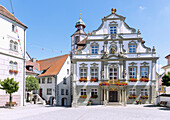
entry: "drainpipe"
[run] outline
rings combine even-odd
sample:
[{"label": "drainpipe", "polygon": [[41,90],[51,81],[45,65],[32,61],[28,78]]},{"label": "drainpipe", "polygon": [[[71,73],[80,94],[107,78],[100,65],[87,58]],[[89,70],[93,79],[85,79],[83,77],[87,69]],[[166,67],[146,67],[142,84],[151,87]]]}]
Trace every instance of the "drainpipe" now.
[{"label": "drainpipe", "polygon": [[25,71],[26,67],[25,69],[25,56],[26,50],[26,46],[25,41],[26,43],[26,37],[25,39],[26,35],[25,36],[26,29],[24,29],[24,53],[23,60],[24,58],[23,65],[23,107],[25,104],[25,73],[26,75]]}]

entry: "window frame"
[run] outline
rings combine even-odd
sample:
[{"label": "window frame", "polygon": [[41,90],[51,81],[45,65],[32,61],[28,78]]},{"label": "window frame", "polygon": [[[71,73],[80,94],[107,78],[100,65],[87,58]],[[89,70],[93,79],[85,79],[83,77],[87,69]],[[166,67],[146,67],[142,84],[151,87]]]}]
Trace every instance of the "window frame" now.
[{"label": "window frame", "polygon": [[91,88],[91,96],[94,95],[98,95],[98,89],[96,88]]},{"label": "window frame", "polygon": [[[142,70],[141,69],[143,68],[147,68],[147,77],[149,80],[149,66],[140,66],[140,74],[140,78],[144,78],[142,76]],[[146,78],[146,77],[145,76],[145,78]]]},{"label": "window frame", "polygon": [[[109,80],[117,80],[119,79],[119,74],[118,67],[116,66],[110,66],[108,71],[109,75],[107,76],[109,76]],[[117,69],[117,71],[116,72],[113,70]],[[115,72],[117,75],[118,76],[115,76]],[[111,75],[111,72],[112,73],[114,75]],[[112,70],[112,72],[110,70],[111,68]],[[113,79],[111,79],[111,78],[112,78]],[[115,79],[116,78],[118,79]]]},{"label": "window frame", "polygon": [[[90,46],[91,50],[90,49],[91,52],[90,53],[94,55],[94,54],[98,54],[99,52],[99,44],[95,42],[93,42],[93,44],[92,42]],[[95,48],[93,48],[94,46]],[[93,50],[94,49],[94,53]]]},{"label": "window frame", "polygon": [[[48,85],[50,83],[52,83],[52,77],[48,77],[47,81]],[[51,80],[51,81],[50,82],[50,80]]]},{"label": "window frame", "polygon": [[[47,88],[47,95],[52,95],[52,88]],[[50,94],[49,92],[50,89]]]},{"label": "window frame", "polygon": [[66,86],[67,82],[67,78],[65,76],[63,79],[63,84],[65,84]]},{"label": "window frame", "polygon": [[[81,78],[87,78],[88,70],[88,68],[86,67],[81,67],[79,68],[80,72],[79,70],[80,75],[79,73],[80,77]],[[84,72],[83,74],[82,72],[83,76],[81,76],[81,69],[83,69],[83,73]],[[84,76],[85,72],[84,71],[85,68],[86,70],[86,76]]]},{"label": "window frame", "polygon": [[85,89],[81,89],[80,94],[83,95],[87,95],[87,90]]},{"label": "window frame", "polygon": [[17,62],[13,62],[13,70],[16,70],[17,72],[18,68],[18,63]]},{"label": "window frame", "polygon": [[66,95],[70,94],[69,93],[67,88],[66,91]]},{"label": "window frame", "polygon": [[[90,67],[90,77],[91,79],[96,78],[98,78],[99,73],[98,75],[99,72],[98,71],[98,67]],[[91,74],[94,73],[94,76]],[[94,69],[94,71],[91,70]],[[96,73],[97,75],[95,75]],[[96,69],[96,70],[95,71],[95,69]]]},{"label": "window frame", "polygon": [[143,96],[147,95],[148,97],[148,89],[141,89],[141,96]]},{"label": "window frame", "polygon": [[[129,79],[132,78],[137,79],[137,66],[128,66],[128,70],[129,74],[128,75]],[[131,76],[130,73],[130,68],[135,68],[136,69],[135,73],[136,72],[135,78],[133,77],[129,77]],[[132,76],[134,76],[133,74]]]},{"label": "window frame", "polygon": [[13,61],[9,61],[9,70],[13,70]]},{"label": "window frame", "polygon": [[134,88],[130,88],[129,91],[129,95],[136,95],[136,89]]},{"label": "window frame", "polygon": [[64,89],[61,89],[61,95],[64,95]]},{"label": "window frame", "polygon": [[42,78],[42,84],[45,84],[45,78]]}]

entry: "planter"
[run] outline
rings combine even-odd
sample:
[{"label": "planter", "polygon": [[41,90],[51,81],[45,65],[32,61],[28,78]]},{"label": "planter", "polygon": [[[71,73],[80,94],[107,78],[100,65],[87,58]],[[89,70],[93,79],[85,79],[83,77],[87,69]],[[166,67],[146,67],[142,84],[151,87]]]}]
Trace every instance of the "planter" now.
[{"label": "planter", "polygon": [[15,69],[13,73],[18,74],[18,71],[16,70]]},{"label": "planter", "polygon": [[109,86],[111,84],[107,82],[102,82],[98,84],[101,86]]},{"label": "planter", "polygon": [[143,102],[141,100],[137,100],[136,103],[137,104],[141,104]]},{"label": "planter", "polygon": [[87,82],[87,78],[80,78],[79,81],[82,82]]},{"label": "planter", "polygon": [[131,78],[130,77],[129,82],[137,82],[137,79],[135,78]]},{"label": "planter", "polygon": [[88,102],[88,105],[92,105],[92,101],[90,99]]},{"label": "planter", "polygon": [[13,73],[15,71],[13,70],[9,70],[10,73]]},{"label": "planter", "polygon": [[91,98],[95,98],[94,99],[98,98],[98,95],[92,95]]},{"label": "planter", "polygon": [[125,82],[123,82],[119,83],[119,82],[115,84],[118,86],[125,86],[129,84]]},{"label": "planter", "polygon": [[143,82],[148,82],[150,80],[147,78],[140,78],[140,81]]},{"label": "planter", "polygon": [[136,99],[138,97],[135,95],[129,95],[129,99]]},{"label": "planter", "polygon": [[87,98],[87,95],[81,95],[80,98]]},{"label": "planter", "polygon": [[92,78],[91,77],[90,82],[98,82],[98,78]]},{"label": "planter", "polygon": [[148,99],[148,95],[143,95],[145,96],[140,96],[141,99]]}]

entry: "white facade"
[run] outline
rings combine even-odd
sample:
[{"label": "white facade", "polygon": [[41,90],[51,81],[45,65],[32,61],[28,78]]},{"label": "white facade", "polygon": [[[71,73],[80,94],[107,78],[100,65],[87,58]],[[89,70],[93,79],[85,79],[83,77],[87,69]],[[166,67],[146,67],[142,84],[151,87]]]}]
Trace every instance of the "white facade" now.
[{"label": "white facade", "polygon": [[[108,104],[111,102],[117,102],[126,104],[127,103],[133,103],[140,98],[143,93],[147,95],[148,99],[143,102],[146,103],[155,103],[156,91],[155,89],[156,85],[156,62],[158,58],[156,55],[155,48],[152,49],[145,46],[141,36],[140,30],[136,32],[135,28],[130,28],[125,22],[125,17],[112,13],[102,19],[102,23],[98,29],[88,34],[86,41],[86,43],[83,47],[79,45],[78,49],[72,49],[73,75],[73,101],[72,106],[81,105],[87,105],[89,100],[96,104]],[[129,94],[131,96],[130,89],[135,89],[135,94],[137,98],[133,101],[129,99]],[[94,76],[91,70],[92,68],[96,68],[97,70],[95,78],[98,79],[95,83],[90,81]],[[94,93],[90,91],[94,88],[96,88],[98,92],[97,93],[98,97],[96,99],[92,99],[91,96]],[[125,82],[129,85],[122,87],[117,86],[114,81]],[[107,82],[111,84],[108,86],[101,86],[98,84],[103,82]],[[149,82],[142,82],[140,78],[146,78]],[[138,80],[135,82],[129,81],[130,77]],[[82,94],[87,94],[86,98],[81,98]],[[86,79],[86,82],[80,82],[82,78]],[[130,70],[131,68],[134,69],[133,74]],[[108,73],[112,70],[116,71]],[[83,93],[83,88],[86,92]],[[147,92],[143,92],[143,88],[145,91]],[[84,70],[88,72],[83,72]],[[82,73],[79,72],[82,71]]]},{"label": "white facade", "polygon": [[[19,88],[18,92],[14,93],[13,96],[13,101],[17,103],[19,105],[24,105],[24,90],[25,72],[25,62],[24,57],[25,59],[26,40],[26,26],[24,26],[12,20],[1,14],[0,15],[0,57],[0,78],[2,81],[7,78],[14,78],[15,81],[19,82]],[[3,105],[5,105],[9,100],[9,96],[4,90],[0,90],[0,106]],[[10,70],[18,72],[19,73],[11,73]],[[15,25],[14,32],[12,29],[12,25]]]}]

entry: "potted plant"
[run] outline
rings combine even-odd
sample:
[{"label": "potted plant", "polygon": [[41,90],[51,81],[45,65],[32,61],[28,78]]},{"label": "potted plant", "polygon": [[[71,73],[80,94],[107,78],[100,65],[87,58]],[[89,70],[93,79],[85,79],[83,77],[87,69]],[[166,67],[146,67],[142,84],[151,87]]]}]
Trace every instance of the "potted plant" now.
[{"label": "potted plant", "polygon": [[95,98],[95,99],[99,96],[97,95],[91,95],[91,98]]},{"label": "potted plant", "polygon": [[80,98],[87,98],[87,95],[81,95]]},{"label": "potted plant", "polygon": [[129,84],[125,82],[123,82],[119,83],[121,82],[117,82],[116,85],[119,86],[124,86]]},{"label": "potted plant", "polygon": [[90,82],[98,82],[98,78],[92,78],[91,77]]},{"label": "potted plant", "polygon": [[82,78],[84,77],[82,77],[78,80],[81,82],[87,82],[87,77]]},{"label": "potted plant", "polygon": [[140,100],[136,100],[136,104],[141,104],[143,102]]},{"label": "potted plant", "polygon": [[148,99],[148,95],[143,95],[145,96],[140,96],[141,99]]},{"label": "potted plant", "polygon": [[138,97],[135,95],[129,95],[129,99],[136,99]]},{"label": "potted plant", "polygon": [[137,82],[137,78],[129,78],[129,82]]},{"label": "potted plant", "polygon": [[148,82],[150,80],[147,78],[140,78],[140,81],[143,82]]},{"label": "potted plant", "polygon": [[16,70],[12,71],[16,74],[18,74],[18,70]]},{"label": "potted plant", "polygon": [[107,82],[102,82],[98,84],[101,86],[109,86],[111,84]]},{"label": "potted plant", "polygon": [[92,101],[90,99],[88,102],[88,105],[92,105]]},{"label": "potted plant", "polygon": [[15,71],[10,69],[9,72],[12,73]]}]

